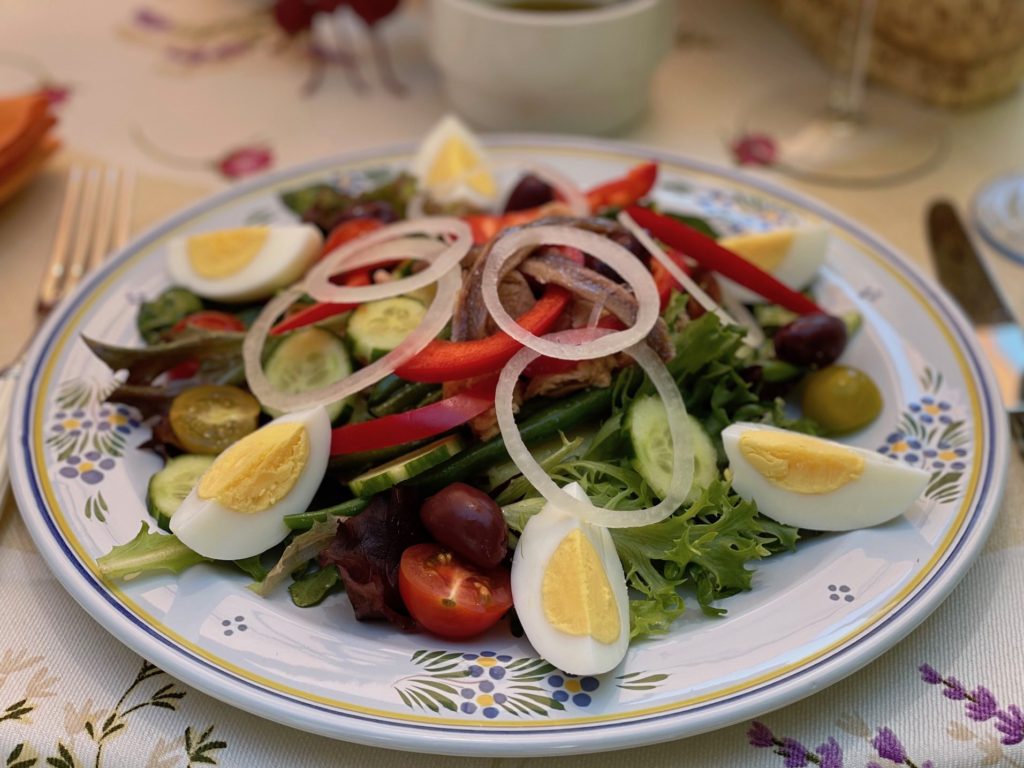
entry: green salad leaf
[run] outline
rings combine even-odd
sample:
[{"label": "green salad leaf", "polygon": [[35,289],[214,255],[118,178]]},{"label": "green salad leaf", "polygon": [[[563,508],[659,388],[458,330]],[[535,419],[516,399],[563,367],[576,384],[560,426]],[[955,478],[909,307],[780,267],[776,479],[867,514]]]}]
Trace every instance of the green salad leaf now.
[{"label": "green salad leaf", "polygon": [[[755,504],[736,495],[727,476],[719,475],[694,502],[660,523],[636,528],[615,529],[611,532],[630,587],[640,596],[630,601],[632,637],[664,633],[686,609],[685,590],[690,590],[704,614],[719,615],[725,611],[714,604],[717,600],[751,588],[752,574],[749,564],[779,551],[793,549],[799,532],[760,515]],[[808,430],[814,425],[785,417],[782,400],[764,399],[744,373],[750,363],[743,345],[744,330],[723,324],[713,313],[694,320],[685,318],[685,298],[675,299],[664,313],[677,354],[667,365],[681,392],[689,413],[703,423],[722,454],[720,430],[737,421],[746,420]],[[657,501],[647,483],[633,467],[624,437],[623,416],[636,396],[651,389],[638,368],[621,370],[613,385],[612,412],[585,444],[564,440],[564,445],[579,449],[560,451],[541,464],[559,484],[577,481],[596,505],[621,510],[649,508]],[[543,504],[533,487],[521,476],[510,481],[498,498],[510,527],[519,532]]]},{"label": "green salad leaf", "polygon": [[149,385],[160,374],[186,361],[199,360],[201,365],[195,377],[204,383],[233,384],[244,381],[244,369],[242,349],[245,334],[240,332],[208,331],[196,329],[173,341],[157,343],[143,348],[115,346],[83,335],[82,339],[93,353],[113,371],[128,370],[128,376],[125,383],[131,385]]},{"label": "green salad leaf", "polygon": [[356,218],[375,208],[387,210],[397,219],[405,219],[407,205],[416,192],[417,184],[415,177],[406,173],[401,173],[368,190],[359,193],[329,184],[320,183],[284,192],[281,196],[282,203],[305,221],[314,224],[326,233],[348,218]]},{"label": "green salad leaf", "polygon": [[665,633],[673,620],[683,613],[685,607],[677,589],[687,583],[693,587],[698,603],[706,615],[720,615],[725,611],[713,605],[714,601],[750,589],[753,572],[746,565],[780,551],[793,549],[798,535],[796,529],[776,523],[760,515],[755,504],[736,495],[726,480],[720,479],[709,486],[699,499],[682,512],[653,525],[636,528],[612,530],[612,535],[630,586],[642,594],[643,599],[631,601],[632,636]]},{"label": "green salad leaf", "polygon": [[111,551],[96,561],[102,576],[107,579],[130,579],[141,574],[163,570],[178,574],[193,565],[209,560],[188,548],[176,536],[151,531],[146,523],[142,523],[139,533],[130,541],[124,544],[115,546]]},{"label": "green salad leaf", "polygon": [[752,364],[744,347],[745,330],[738,326],[723,324],[715,314],[707,313],[695,320],[685,319],[686,296],[676,293],[663,314],[677,353],[667,366],[681,392],[688,412],[700,420],[708,433],[720,448],[720,433],[727,426],[738,421],[762,422],[797,431],[816,434],[816,425],[809,419],[788,417],[784,412],[784,401],[780,398],[762,398],[757,388],[745,374]]}]

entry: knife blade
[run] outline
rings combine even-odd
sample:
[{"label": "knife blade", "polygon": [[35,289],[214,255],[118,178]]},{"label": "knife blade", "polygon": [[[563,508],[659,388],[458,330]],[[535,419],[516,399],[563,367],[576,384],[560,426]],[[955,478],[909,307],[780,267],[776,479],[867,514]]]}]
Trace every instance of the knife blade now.
[{"label": "knife blade", "polygon": [[1024,332],[1002,299],[994,285],[955,208],[947,201],[937,201],[928,208],[927,226],[932,258],[939,281],[958,303],[973,324],[981,349],[993,367],[1004,405],[1010,413],[1024,412]]}]

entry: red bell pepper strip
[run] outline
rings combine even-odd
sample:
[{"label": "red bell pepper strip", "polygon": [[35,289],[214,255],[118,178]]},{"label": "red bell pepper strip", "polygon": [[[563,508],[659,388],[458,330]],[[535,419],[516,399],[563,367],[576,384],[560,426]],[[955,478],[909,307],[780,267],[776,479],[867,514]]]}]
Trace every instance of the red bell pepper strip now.
[{"label": "red bell pepper strip", "polygon": [[461,425],[484,412],[493,406],[496,376],[476,383],[472,387],[444,400],[409,411],[332,429],[331,454],[335,456],[380,449],[417,441],[441,434]]},{"label": "red bell pepper strip", "polygon": [[325,320],[358,307],[358,303],[331,303],[317,303],[299,310],[276,325],[270,330],[269,335],[276,336]]},{"label": "red bell pepper strip", "polygon": [[723,247],[710,237],[670,217],[636,206],[630,206],[627,212],[638,224],[648,230],[654,237],[697,261],[703,267],[719,273],[772,302],[799,314],[812,314],[824,312],[819,306],[802,294],[791,289],[745,259]]},{"label": "red bell pepper strip", "polygon": [[650,192],[657,180],[658,166],[655,162],[646,162],[634,167],[623,177],[609,181],[591,189],[585,194],[592,213],[596,213],[606,208],[623,208],[634,204]]},{"label": "red bell pepper strip", "polygon": [[[437,383],[474,377],[497,372],[522,347],[521,343],[502,331],[482,339],[457,342],[434,339],[422,351],[394,371],[398,376],[409,381]],[[562,314],[570,299],[569,292],[560,286],[548,285],[542,297],[526,312],[517,319],[517,323],[527,331],[537,335],[547,332]]]},{"label": "red bell pepper strip", "polygon": [[[656,163],[648,162],[639,165],[632,169],[623,177],[609,181],[590,190],[585,195],[591,212],[595,213],[607,207],[624,207],[632,204],[645,196],[653,187],[657,177],[658,167]],[[473,214],[462,217],[470,226],[475,244],[481,244],[487,242],[503,229],[528,223],[549,214],[551,210],[551,203],[537,207],[500,214]]]},{"label": "red bell pepper strip", "polygon": [[551,212],[550,203],[537,207],[500,214],[470,214],[461,218],[470,226],[474,244],[482,244],[487,242],[499,232],[510,227],[522,225],[543,217]]},{"label": "red bell pepper strip", "polygon": [[381,228],[383,224],[380,220],[368,218],[355,218],[343,222],[332,229],[321,251],[320,260],[328,254],[342,245],[350,241]]},{"label": "red bell pepper strip", "polygon": [[[650,269],[658,292],[660,308],[663,312],[669,301],[673,290],[680,291],[685,290],[675,279],[664,265],[656,259],[651,258]],[[676,251],[670,249],[667,254],[687,275],[691,275],[691,268],[682,255]]]},{"label": "red bell pepper strip", "polygon": [[[269,335],[276,336],[327,319],[355,308],[359,304],[351,303],[317,303],[296,312],[272,328]],[[359,218],[346,221],[332,229],[322,249],[319,259],[323,258],[332,251],[350,241],[381,228],[384,224],[376,219]],[[372,272],[379,265],[372,265],[354,270],[346,274],[342,281],[343,285],[352,287],[369,285],[372,281]]]}]

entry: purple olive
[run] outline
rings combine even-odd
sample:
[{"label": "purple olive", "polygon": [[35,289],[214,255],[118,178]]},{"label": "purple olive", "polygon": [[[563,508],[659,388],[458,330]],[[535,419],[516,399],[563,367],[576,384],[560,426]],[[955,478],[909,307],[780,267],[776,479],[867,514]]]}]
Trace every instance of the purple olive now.
[{"label": "purple olive", "polygon": [[775,354],[778,359],[795,365],[819,368],[832,364],[843,353],[847,339],[846,325],[840,318],[826,314],[812,314],[799,317],[780,329],[774,337]]},{"label": "purple olive", "polygon": [[421,521],[438,543],[449,548],[458,555],[480,568],[491,569],[499,565],[505,557],[507,550],[508,530],[499,506],[485,493],[469,485],[457,482],[448,486],[426,500],[420,510]]},{"label": "purple olive", "polygon": [[399,219],[394,208],[389,202],[381,200],[376,200],[356,204],[347,210],[341,220],[347,220],[359,218],[377,219],[385,224],[393,223]]},{"label": "purple olive", "polygon": [[555,196],[554,190],[551,186],[534,174],[527,174],[521,178],[509,195],[505,207],[505,212],[513,212],[538,207],[554,200]]}]

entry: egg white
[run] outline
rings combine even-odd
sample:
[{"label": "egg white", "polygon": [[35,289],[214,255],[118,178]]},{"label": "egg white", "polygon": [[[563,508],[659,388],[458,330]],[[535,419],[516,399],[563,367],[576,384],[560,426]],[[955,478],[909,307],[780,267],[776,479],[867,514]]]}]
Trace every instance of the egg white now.
[{"label": "egg white", "polygon": [[456,117],[449,115],[441,120],[423,140],[409,168],[435,201],[444,204],[466,202],[485,208],[491,207],[497,200],[497,194],[491,196],[485,195],[458,177],[441,184],[428,185],[428,175],[438,155],[449,140],[454,140],[468,148],[471,154],[479,158],[480,167],[491,173],[486,152],[477,137]]},{"label": "egg white", "polygon": [[213,499],[200,499],[197,492],[198,484],[185,499],[171,518],[170,529],[186,546],[203,556],[217,560],[236,560],[259,554],[283,540],[290,531],[283,521],[284,516],[305,511],[321,483],[326,469],[330,450],[330,421],[325,409],[321,406],[310,410],[287,414],[273,420],[270,424],[300,422],[306,427],[309,440],[309,456],[294,485],[285,497],[266,509],[255,513],[246,513],[233,510]]},{"label": "egg white", "polygon": [[[511,585],[516,613],[527,637],[539,655],[553,665],[568,673],[580,675],[600,674],[616,667],[623,659],[629,644],[630,626],[627,586],[623,570],[608,529],[587,523],[548,503],[540,512],[528,520],[516,547],[511,572]],[[546,618],[542,602],[542,586],[547,563],[563,539],[578,527],[594,546],[611,587],[618,610],[621,630],[616,641],[606,645],[588,636],[573,636],[553,627]],[[583,500],[587,498],[577,483],[572,483],[563,490]]]},{"label": "egg white", "polygon": [[[745,458],[739,447],[740,436],[749,431],[784,431],[772,426],[740,422],[731,425],[722,431],[722,439],[733,475],[732,486],[741,497],[754,500],[762,513],[778,522],[811,530],[826,531],[845,531],[877,525],[892,519],[905,512],[921,494],[928,482],[929,473],[870,450],[841,444],[843,448],[859,453],[865,460],[863,474],[832,492],[817,494],[802,494],[787,490],[771,483]],[[821,438],[811,439],[829,442]]]},{"label": "egg white", "polygon": [[167,266],[173,281],[202,297],[229,303],[247,302],[270,297],[278,290],[295,282],[319,256],[323,243],[323,236],[315,226],[308,224],[269,226],[266,240],[253,259],[236,273],[215,279],[204,277],[195,272],[188,257],[188,237],[176,237],[168,243]]},{"label": "egg white", "polygon": [[[829,229],[823,225],[801,225],[793,229],[793,238],[782,261],[771,275],[793,290],[801,291],[811,284],[824,262],[829,240]],[[729,293],[739,301],[746,304],[764,303],[766,300],[758,294],[726,278],[719,278]],[[729,238],[723,238],[722,245],[728,247]]]}]

